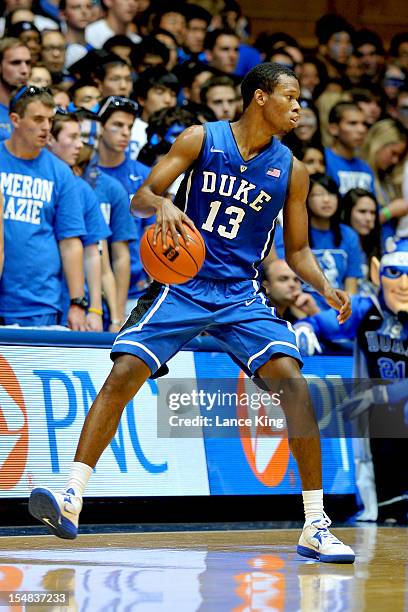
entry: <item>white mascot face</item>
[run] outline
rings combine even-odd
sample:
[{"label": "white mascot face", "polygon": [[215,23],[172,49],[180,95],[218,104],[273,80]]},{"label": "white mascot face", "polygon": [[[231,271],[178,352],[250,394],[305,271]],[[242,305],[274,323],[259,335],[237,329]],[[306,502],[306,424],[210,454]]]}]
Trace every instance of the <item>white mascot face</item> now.
[{"label": "white mascot face", "polygon": [[389,310],[395,314],[401,311],[408,312],[408,240],[404,239],[399,243],[393,241],[391,247],[393,246],[392,252],[387,252],[381,259],[381,263],[373,257],[372,268],[372,273],[373,281],[381,286],[383,293],[385,303]]}]

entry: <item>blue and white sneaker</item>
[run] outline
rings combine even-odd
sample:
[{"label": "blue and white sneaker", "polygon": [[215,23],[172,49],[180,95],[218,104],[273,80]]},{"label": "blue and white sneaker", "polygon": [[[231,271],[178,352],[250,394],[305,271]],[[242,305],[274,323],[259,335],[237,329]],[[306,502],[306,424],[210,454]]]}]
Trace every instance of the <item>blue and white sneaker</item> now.
[{"label": "blue and white sneaker", "polygon": [[82,499],[75,495],[75,491],[72,489],[59,493],[45,487],[37,487],[32,490],[29,501],[29,511],[32,516],[46,525],[52,535],[65,539],[75,539],[77,536],[79,515],[82,508]]},{"label": "blue and white sneaker", "polygon": [[331,563],[353,563],[355,559],[355,554],[353,550],[342,542],[331,533],[328,528],[331,524],[330,520],[324,512],[323,518],[319,520],[315,520],[310,524],[305,525],[301,534],[297,548],[298,554],[308,558],[316,559],[322,562]]}]

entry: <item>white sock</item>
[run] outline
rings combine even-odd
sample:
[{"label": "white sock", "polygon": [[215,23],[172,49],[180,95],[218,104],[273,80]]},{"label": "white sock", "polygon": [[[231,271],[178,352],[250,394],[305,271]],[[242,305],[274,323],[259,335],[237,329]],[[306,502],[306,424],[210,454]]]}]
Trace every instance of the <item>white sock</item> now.
[{"label": "white sock", "polygon": [[302,491],[303,501],[305,516],[305,524],[309,524],[316,520],[320,520],[323,516],[323,490],[321,489],[319,490],[314,490]]},{"label": "white sock", "polygon": [[82,498],[84,491],[89,479],[93,472],[93,468],[81,462],[74,461],[71,466],[70,473],[66,489],[74,489],[75,495]]}]

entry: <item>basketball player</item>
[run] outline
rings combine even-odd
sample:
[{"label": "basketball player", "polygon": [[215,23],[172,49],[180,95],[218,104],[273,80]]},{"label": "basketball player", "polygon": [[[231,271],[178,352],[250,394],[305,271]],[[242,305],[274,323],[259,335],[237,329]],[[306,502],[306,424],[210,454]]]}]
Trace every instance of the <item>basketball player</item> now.
[{"label": "basketball player", "polygon": [[[327,562],[354,562],[354,552],[329,532],[330,521],[323,509],[323,500],[319,433],[304,380],[300,372],[301,359],[292,325],[277,317],[260,292],[257,266],[267,253],[272,243],[274,220],[284,205],[285,246],[288,263],[298,276],[322,294],[330,305],[340,311],[337,319],[342,323],[351,315],[349,296],[329,285],[308,245],[305,201],[308,190],[308,175],[306,170],[274,136],[295,128],[299,115],[299,83],[292,70],[277,64],[263,63],[249,72],[242,82],[244,113],[238,122],[231,124],[222,121],[188,128],[178,137],[169,153],[159,161],[132,201],[132,210],[142,218],[156,214],[155,236],[161,229],[165,237],[169,229],[179,248],[178,232],[187,241],[183,221],[200,229],[206,244],[207,256],[198,276],[181,286],[152,284],[118,334],[112,349],[113,368],[87,415],[66,489],[62,494],[43,488],[33,489],[30,501],[30,513],[50,527],[52,533],[63,538],[75,539],[84,489],[95,465],[116,431],[123,409],[150,375],[154,373],[185,344],[204,329],[218,338],[245,370],[272,388],[275,379],[286,379],[284,408],[291,450],[297,461],[302,482],[306,521],[297,547],[300,554]],[[186,173],[175,204],[161,196],[181,173]]]}]

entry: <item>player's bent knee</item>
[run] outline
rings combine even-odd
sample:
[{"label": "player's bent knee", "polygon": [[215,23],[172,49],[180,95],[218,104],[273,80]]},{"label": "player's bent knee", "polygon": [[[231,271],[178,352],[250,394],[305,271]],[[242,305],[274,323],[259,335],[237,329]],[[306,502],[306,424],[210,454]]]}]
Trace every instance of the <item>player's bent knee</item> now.
[{"label": "player's bent knee", "polygon": [[293,357],[280,355],[270,359],[258,369],[257,374],[258,377],[265,381],[269,380],[303,378],[298,362]]},{"label": "player's bent knee", "polygon": [[139,357],[129,354],[121,354],[116,358],[110,374],[106,382],[108,386],[120,389],[130,387],[139,387],[151,374],[150,370],[144,361],[142,361]]}]

